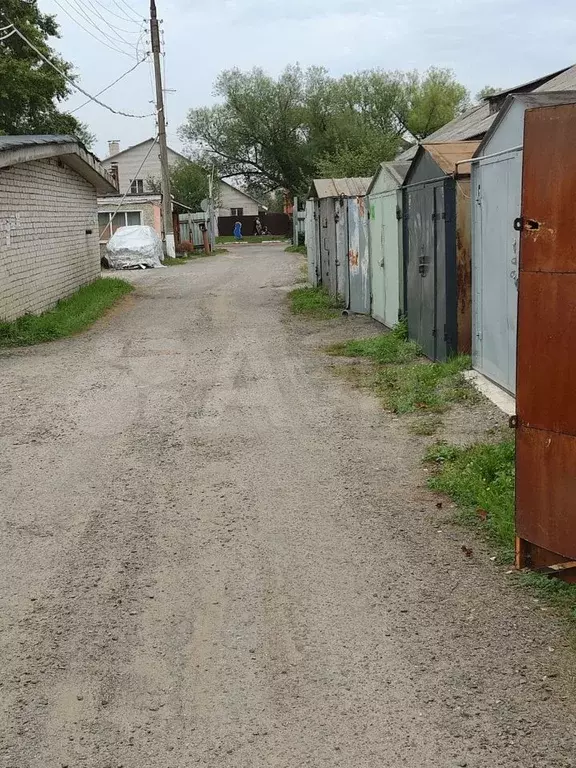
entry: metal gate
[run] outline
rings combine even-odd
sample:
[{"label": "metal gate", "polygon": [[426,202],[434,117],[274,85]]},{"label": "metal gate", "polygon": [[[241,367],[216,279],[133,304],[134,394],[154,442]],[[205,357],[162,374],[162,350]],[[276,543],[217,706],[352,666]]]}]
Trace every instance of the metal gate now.
[{"label": "metal gate", "polygon": [[342,199],[337,202],[335,210],[336,228],[336,263],[337,293],[343,299],[344,307],[348,308],[350,299],[349,282],[348,243],[348,208],[345,200]]},{"label": "metal gate", "polygon": [[385,246],[383,199],[382,195],[370,196],[369,203],[370,219],[369,223],[370,237],[370,269],[371,291],[371,315],[381,323],[385,323],[386,307],[386,295],[385,284],[386,276],[384,256]]},{"label": "metal gate", "polygon": [[574,235],[574,207],[576,199],[576,104],[527,110],[525,117],[522,205],[522,216],[514,224],[521,232],[518,324],[516,500],[517,565],[539,567],[563,560],[576,561],[576,409],[574,397],[576,390],[576,241]]},{"label": "metal gate", "polygon": [[425,355],[433,360],[445,360],[447,355],[447,327],[446,306],[450,298],[447,294],[446,265],[446,243],[445,230],[446,220],[444,182],[406,188],[406,244],[405,255],[406,301],[409,336],[420,344]]},{"label": "metal gate", "polygon": [[368,219],[366,209],[366,199],[362,197],[348,199],[348,250],[349,272],[349,289],[350,295],[349,308],[353,313],[370,314],[370,269],[368,251]]},{"label": "metal gate", "polygon": [[520,152],[513,151],[485,160],[481,159],[473,169],[474,214],[473,263],[474,326],[473,331],[473,360],[474,368],[511,393],[515,392],[518,283],[518,258],[519,236],[511,224],[520,211],[522,157]]},{"label": "metal gate", "polygon": [[335,296],[337,292],[336,251],[336,233],[335,210],[335,200],[331,198],[320,199],[319,205],[320,211],[320,241],[321,263],[321,282],[326,287],[330,294]]},{"label": "metal gate", "polygon": [[307,200],[306,205],[305,234],[308,268],[308,282],[313,286],[318,286],[320,277],[320,254],[318,234],[318,223],[317,204],[315,200]]}]

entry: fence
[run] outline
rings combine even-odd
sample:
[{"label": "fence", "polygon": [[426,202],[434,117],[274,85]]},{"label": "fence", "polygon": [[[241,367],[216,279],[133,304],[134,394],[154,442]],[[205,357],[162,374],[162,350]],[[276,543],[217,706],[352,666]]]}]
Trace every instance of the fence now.
[{"label": "fence", "polygon": [[243,236],[250,236],[255,234],[254,225],[257,218],[259,218],[262,226],[267,228],[271,235],[286,237],[292,234],[292,224],[291,217],[283,213],[268,213],[257,216],[243,216],[237,217],[227,216],[218,218],[218,230],[220,236],[231,236],[234,232],[234,225],[238,220],[242,225],[242,232]]}]

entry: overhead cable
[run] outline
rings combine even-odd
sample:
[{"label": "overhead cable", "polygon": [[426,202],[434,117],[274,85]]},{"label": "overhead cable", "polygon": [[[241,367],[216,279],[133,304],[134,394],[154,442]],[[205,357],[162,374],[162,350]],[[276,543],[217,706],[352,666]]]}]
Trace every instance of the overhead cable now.
[{"label": "overhead cable", "polygon": [[116,52],[128,56],[133,55],[119,47],[113,39],[105,35],[103,36],[110,42],[107,42],[96,35],[65,8],[58,0],[53,0],[61,9],[65,13],[69,16],[69,18],[88,34],[98,41],[101,44]]},{"label": "overhead cable", "polygon": [[14,26],[14,31],[22,40],[28,44],[30,48],[36,52],[38,56],[63,77],[70,85],[83,94],[90,100],[114,114],[126,117],[141,119],[152,117],[155,113],[140,115],[132,114],[117,110],[102,102],[76,84],[72,78],[60,69],[49,59]]},{"label": "overhead cable", "polygon": [[[132,67],[107,86],[95,94],[95,98],[99,96],[103,93],[107,91],[123,79],[137,68],[141,64],[145,62],[148,59],[149,55],[148,53],[145,57],[140,60]],[[73,114],[81,109],[85,106],[91,103],[92,99],[89,99],[83,103],[79,106],[72,110],[67,113],[69,114]]]},{"label": "overhead cable", "polygon": [[[117,18],[125,22],[137,24],[141,23],[142,19],[136,21],[133,17],[129,17],[124,11],[122,11],[124,15],[120,15],[99,0],[94,0],[100,7],[108,13]],[[117,6],[119,10],[123,10],[120,6]]]}]

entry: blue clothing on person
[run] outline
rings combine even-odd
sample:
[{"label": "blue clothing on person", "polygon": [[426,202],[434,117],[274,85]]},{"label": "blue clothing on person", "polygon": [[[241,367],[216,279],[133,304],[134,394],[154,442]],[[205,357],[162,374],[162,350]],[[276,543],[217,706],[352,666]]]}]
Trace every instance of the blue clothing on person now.
[{"label": "blue clothing on person", "polygon": [[235,239],[239,240],[242,239],[242,226],[241,222],[237,221],[234,226],[233,234]]}]

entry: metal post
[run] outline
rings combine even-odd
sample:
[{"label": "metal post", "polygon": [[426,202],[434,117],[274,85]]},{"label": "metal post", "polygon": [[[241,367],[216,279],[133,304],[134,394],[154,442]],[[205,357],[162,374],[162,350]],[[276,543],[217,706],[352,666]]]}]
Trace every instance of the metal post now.
[{"label": "metal post", "polygon": [[216,236],[215,207],[214,202],[214,168],[213,166],[208,177],[209,189],[209,222],[210,244],[210,250],[214,251],[215,248]]},{"label": "metal post", "polygon": [[156,5],[156,0],[150,0],[150,19],[151,41],[155,74],[156,102],[161,170],[161,183],[163,214],[163,230],[166,255],[171,258],[176,257],[172,215],[172,206],[166,134],[166,126],[163,89],[162,82],[160,56],[160,39]]},{"label": "metal post", "polygon": [[298,197],[294,195],[293,202],[293,245],[297,246],[299,243],[298,235],[299,231],[298,210]]}]

